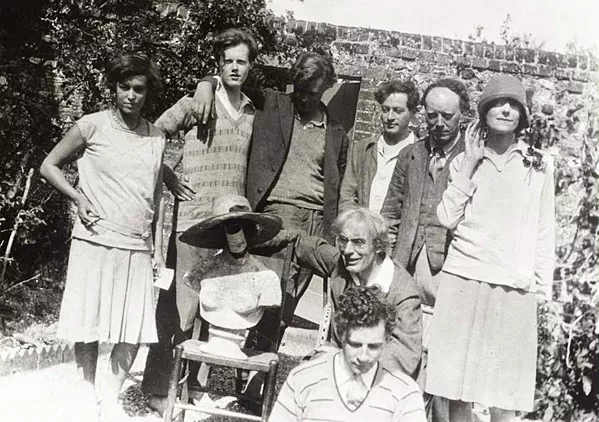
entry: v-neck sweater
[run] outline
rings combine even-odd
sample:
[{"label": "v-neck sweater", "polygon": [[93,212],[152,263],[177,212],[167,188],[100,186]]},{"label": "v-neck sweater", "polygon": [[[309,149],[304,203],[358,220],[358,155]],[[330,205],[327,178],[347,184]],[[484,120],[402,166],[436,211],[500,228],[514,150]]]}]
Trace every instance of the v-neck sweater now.
[{"label": "v-neck sweater", "polygon": [[298,421],[357,422],[369,421],[386,422],[422,422],[426,421],[422,395],[416,383],[408,376],[400,372],[392,373],[380,364],[372,386],[362,404],[354,410],[350,410],[342,400],[336,383],[334,359],[339,352],[327,354],[311,361],[305,362],[292,370],[282,388],[269,420],[273,422]]}]

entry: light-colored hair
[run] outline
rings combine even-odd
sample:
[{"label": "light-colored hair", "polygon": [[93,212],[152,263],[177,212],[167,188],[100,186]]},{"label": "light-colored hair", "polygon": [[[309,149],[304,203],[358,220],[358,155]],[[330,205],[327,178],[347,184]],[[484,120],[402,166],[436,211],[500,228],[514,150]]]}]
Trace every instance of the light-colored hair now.
[{"label": "light-colored hair", "polygon": [[332,225],[332,232],[335,236],[339,235],[344,227],[349,224],[361,224],[365,226],[376,248],[381,252],[387,254],[390,247],[390,240],[388,232],[389,226],[387,220],[378,213],[366,208],[361,207],[347,210],[338,215]]}]

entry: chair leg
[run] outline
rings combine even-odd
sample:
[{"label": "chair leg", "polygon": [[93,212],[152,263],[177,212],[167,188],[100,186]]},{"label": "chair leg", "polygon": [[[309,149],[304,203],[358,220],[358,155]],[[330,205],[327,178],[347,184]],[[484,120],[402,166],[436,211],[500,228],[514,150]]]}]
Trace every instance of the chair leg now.
[{"label": "chair leg", "polygon": [[262,414],[261,416],[262,422],[267,422],[275,400],[274,393],[276,382],[276,377],[278,369],[278,361],[274,360],[270,360],[269,369],[264,386],[263,400],[262,407]]},{"label": "chair leg", "polygon": [[165,409],[164,416],[165,422],[173,422],[173,415],[174,407],[176,400],[178,384],[181,371],[182,359],[183,345],[178,345],[175,349],[175,354],[174,365],[171,373],[171,377],[169,385],[166,408]]}]

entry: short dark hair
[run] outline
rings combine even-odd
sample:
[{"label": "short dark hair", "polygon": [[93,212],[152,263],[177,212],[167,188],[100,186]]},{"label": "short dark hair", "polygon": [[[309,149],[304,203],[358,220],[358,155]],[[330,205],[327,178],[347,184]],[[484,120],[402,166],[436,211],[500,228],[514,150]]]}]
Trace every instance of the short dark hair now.
[{"label": "short dark hair", "polygon": [[226,49],[242,44],[246,45],[249,51],[248,57],[250,62],[254,62],[258,54],[258,46],[256,41],[248,30],[239,28],[229,28],[217,35],[214,41],[213,49],[214,57],[218,62],[223,55]]},{"label": "short dark hair", "polygon": [[386,335],[391,335],[397,324],[397,314],[395,308],[386,301],[381,290],[378,286],[356,286],[347,290],[340,296],[338,306],[334,316],[334,326],[337,334],[343,342],[350,330],[358,328],[368,328],[377,326],[380,322],[384,323]]},{"label": "short dark hair", "polygon": [[429,85],[425,90],[422,99],[422,104],[425,105],[427,96],[433,88],[446,88],[458,95],[459,99],[459,104],[461,112],[464,113],[468,112],[470,109],[470,98],[466,86],[460,81],[456,79],[450,78],[444,78],[436,81]]},{"label": "short dark hair", "polygon": [[419,93],[413,81],[394,79],[381,83],[378,87],[374,95],[376,101],[381,105],[391,94],[398,93],[403,93],[407,95],[407,104],[409,112],[415,112],[419,102]]},{"label": "short dark hair", "polygon": [[330,57],[311,52],[307,52],[300,55],[289,71],[290,78],[292,79],[294,85],[300,85],[312,82],[319,79],[323,78],[325,82],[325,86],[328,88],[332,87],[336,80],[335,71]]},{"label": "short dark hair", "polygon": [[150,97],[156,96],[162,92],[163,88],[162,80],[158,69],[151,59],[145,53],[123,53],[112,59],[107,62],[105,72],[107,85],[112,92],[115,92],[117,83],[120,83],[133,76],[142,75],[147,77],[148,81],[148,92]]}]

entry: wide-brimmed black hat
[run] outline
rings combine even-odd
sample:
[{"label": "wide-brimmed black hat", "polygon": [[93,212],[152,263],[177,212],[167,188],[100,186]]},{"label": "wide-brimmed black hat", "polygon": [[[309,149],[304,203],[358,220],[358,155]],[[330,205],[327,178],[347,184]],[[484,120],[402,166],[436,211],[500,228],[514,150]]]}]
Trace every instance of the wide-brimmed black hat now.
[{"label": "wide-brimmed black hat", "polygon": [[224,228],[224,223],[231,220],[237,220],[243,228],[248,246],[258,245],[271,239],[281,230],[282,222],[280,218],[274,215],[252,212],[249,202],[244,196],[229,194],[214,198],[212,206],[212,216],[205,218],[185,231],[180,237],[181,241],[193,246],[215,249],[220,249],[226,247],[226,240]]}]

